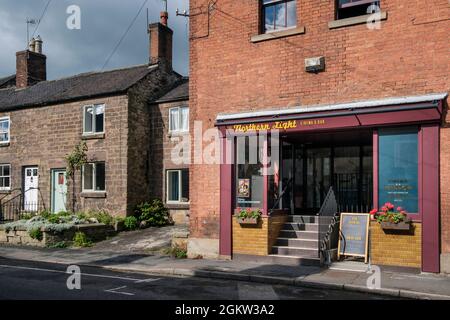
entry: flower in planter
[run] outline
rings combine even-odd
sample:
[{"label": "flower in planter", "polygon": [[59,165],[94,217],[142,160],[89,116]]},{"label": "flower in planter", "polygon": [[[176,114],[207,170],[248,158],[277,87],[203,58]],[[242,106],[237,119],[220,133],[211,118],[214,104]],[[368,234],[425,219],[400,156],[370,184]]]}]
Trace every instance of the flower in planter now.
[{"label": "flower in planter", "polygon": [[407,220],[407,214],[405,210],[401,207],[397,207],[395,211],[394,210],[395,206],[392,203],[388,202],[386,203],[385,203],[381,209],[381,212],[378,211],[378,209],[373,209],[370,213],[377,221],[379,223],[385,222],[389,222],[395,224],[397,224],[401,222],[406,222]]}]

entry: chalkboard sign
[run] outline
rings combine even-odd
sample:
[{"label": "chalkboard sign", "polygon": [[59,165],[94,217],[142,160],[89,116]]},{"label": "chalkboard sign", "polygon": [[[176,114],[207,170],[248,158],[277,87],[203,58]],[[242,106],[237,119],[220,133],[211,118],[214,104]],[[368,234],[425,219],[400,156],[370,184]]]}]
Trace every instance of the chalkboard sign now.
[{"label": "chalkboard sign", "polygon": [[340,224],[340,234],[338,248],[338,259],[341,255],[346,256],[351,256],[364,257],[367,264],[368,252],[368,240],[370,216],[369,214],[355,213],[341,213]]}]

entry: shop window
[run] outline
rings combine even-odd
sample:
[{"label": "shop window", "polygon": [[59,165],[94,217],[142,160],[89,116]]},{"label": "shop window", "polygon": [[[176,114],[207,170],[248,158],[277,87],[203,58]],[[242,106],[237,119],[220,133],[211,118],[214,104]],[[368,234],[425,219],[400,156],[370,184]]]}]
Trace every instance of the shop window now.
[{"label": "shop window", "polygon": [[0,190],[10,190],[11,184],[11,168],[10,164],[1,164],[0,167]]},{"label": "shop window", "polygon": [[82,169],[82,180],[83,192],[100,192],[105,191],[105,162],[97,162],[95,163],[89,163],[84,165]]},{"label": "shop window", "polygon": [[296,27],[297,23],[297,0],[262,0],[262,29],[263,33],[291,28]]},{"label": "shop window", "polygon": [[167,203],[189,203],[189,169],[183,169],[181,170],[167,170]]},{"label": "shop window", "polygon": [[9,117],[4,117],[6,118],[0,118],[0,144],[5,143],[9,143],[10,139],[10,121]]},{"label": "shop window", "polygon": [[263,152],[263,145],[256,136],[237,137],[237,147],[236,154],[237,158],[236,173],[236,206],[245,208],[250,207],[259,208],[263,208],[263,191],[264,187],[263,170],[263,166],[260,160]]},{"label": "shop window", "polygon": [[102,133],[104,132],[104,124],[105,116],[104,118],[105,108],[105,104],[99,104],[97,105],[88,105],[83,108],[83,134],[87,135],[91,134]]},{"label": "shop window", "polygon": [[389,202],[393,203],[396,207],[401,207],[409,213],[418,213],[418,129],[415,127],[411,128],[379,129],[379,157],[378,161],[379,175],[379,208],[385,203]]},{"label": "shop window", "polygon": [[379,6],[380,6],[379,1],[367,0],[336,0],[337,15],[337,19],[342,19],[354,17],[369,14],[374,12],[378,10]]},{"label": "shop window", "polygon": [[169,132],[173,133],[182,132],[188,132],[189,130],[189,108],[187,107],[175,107],[177,108],[173,108],[169,109]]}]

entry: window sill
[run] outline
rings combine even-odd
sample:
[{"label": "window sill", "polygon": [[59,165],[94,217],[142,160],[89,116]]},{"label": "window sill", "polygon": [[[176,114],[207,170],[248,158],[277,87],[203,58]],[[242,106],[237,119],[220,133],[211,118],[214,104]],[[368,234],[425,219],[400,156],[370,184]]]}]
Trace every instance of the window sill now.
[{"label": "window sill", "polygon": [[3,147],[9,147],[10,146],[10,142],[1,142],[0,144],[0,148]]},{"label": "window sill", "polygon": [[184,136],[189,135],[189,131],[173,131],[175,132],[170,132],[168,133],[168,137],[173,137]]},{"label": "window sill", "polygon": [[275,31],[257,35],[256,36],[252,36],[250,41],[253,43],[256,43],[269,40],[282,38],[297,35],[304,34],[305,32],[305,27],[303,26],[302,26],[294,28],[281,30],[279,31]]},{"label": "window sill", "polygon": [[[365,15],[354,17],[343,19],[331,21],[328,24],[329,29],[334,29],[349,26],[361,24],[365,24],[372,15],[373,14],[368,14],[366,15]],[[380,11],[380,21],[387,20],[387,13],[386,11],[382,11],[381,13]]]},{"label": "window sill", "polygon": [[105,133],[94,133],[92,134],[83,134],[82,136],[82,140],[89,140],[100,139],[104,139],[105,137]]},{"label": "window sill", "polygon": [[188,202],[167,202],[166,205],[167,208],[170,209],[177,209],[181,210],[183,209],[188,210],[190,207],[190,203]]},{"label": "window sill", "polygon": [[91,192],[85,191],[87,192],[82,192],[80,195],[80,197],[85,198],[106,198],[106,192]]},{"label": "window sill", "polygon": [[11,189],[0,189],[0,194],[11,194]]}]

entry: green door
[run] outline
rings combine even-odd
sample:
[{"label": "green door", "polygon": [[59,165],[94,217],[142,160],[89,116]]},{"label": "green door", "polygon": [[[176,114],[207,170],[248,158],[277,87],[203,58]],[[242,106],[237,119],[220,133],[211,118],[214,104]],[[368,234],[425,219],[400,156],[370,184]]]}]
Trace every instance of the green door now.
[{"label": "green door", "polygon": [[52,198],[52,212],[57,213],[62,211],[66,211],[67,189],[66,179],[67,179],[65,170],[58,170],[54,169],[56,170],[52,170],[52,190],[51,194]]}]

